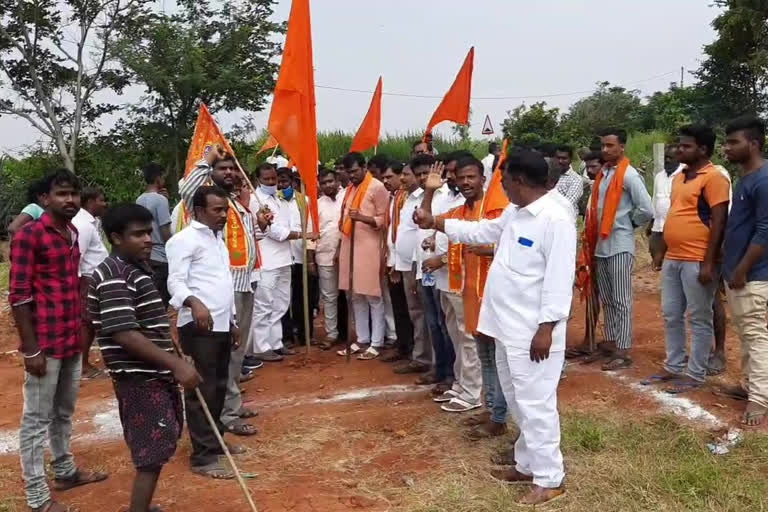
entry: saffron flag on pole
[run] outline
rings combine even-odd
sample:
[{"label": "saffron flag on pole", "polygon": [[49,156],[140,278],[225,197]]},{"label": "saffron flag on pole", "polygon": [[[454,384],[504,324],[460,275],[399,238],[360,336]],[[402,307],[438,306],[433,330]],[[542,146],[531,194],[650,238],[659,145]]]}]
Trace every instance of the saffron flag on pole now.
[{"label": "saffron flag on pole", "polygon": [[443,121],[449,120],[461,125],[468,125],[469,119],[470,101],[474,54],[474,47],[472,47],[455,79],[454,83],[446,94],[430,120],[426,130],[427,135],[431,133],[434,126]]},{"label": "saffron flag on pole", "polygon": [[[193,170],[198,161],[202,159],[213,144],[218,144],[224,148],[227,152],[234,156],[234,152],[221,130],[210,113],[206,105],[201,103],[198,117],[188,153],[185,170],[185,176]],[[236,162],[239,168],[242,172],[239,162]],[[247,176],[243,174],[247,181]]]},{"label": "saffron flag on pole", "polygon": [[362,152],[378,145],[380,132],[381,116],[382,76],[380,76],[367,113],[359,128],[350,148],[350,152]]},{"label": "saffron flag on pole", "polygon": [[309,0],[293,0],[290,13],[280,72],[275,89],[268,127],[268,131],[296,164],[309,200],[309,207],[314,226],[319,226],[317,205],[318,191],[318,148],[315,109],[315,93]]},{"label": "saffron flag on pole", "polygon": [[267,139],[257,153],[257,155],[258,155],[267,150],[270,149],[274,148],[278,146],[278,143],[276,139],[270,134],[269,135]]},{"label": "saffron flag on pole", "polygon": [[502,177],[503,171],[502,166],[507,157],[508,144],[508,140],[504,139],[502,150],[502,155],[497,166],[492,175],[490,183],[486,193],[485,202],[485,211],[489,212],[494,210],[506,208],[510,202],[502,186]]}]

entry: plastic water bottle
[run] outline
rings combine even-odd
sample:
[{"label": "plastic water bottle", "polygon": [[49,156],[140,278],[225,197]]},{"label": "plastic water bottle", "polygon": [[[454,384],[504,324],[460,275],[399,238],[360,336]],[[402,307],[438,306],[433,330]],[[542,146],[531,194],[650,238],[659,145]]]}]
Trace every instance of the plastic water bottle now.
[{"label": "plastic water bottle", "polygon": [[[429,287],[435,286],[435,280],[432,272],[424,272],[422,278],[422,286]],[[430,250],[423,251],[427,260],[434,252]]]}]

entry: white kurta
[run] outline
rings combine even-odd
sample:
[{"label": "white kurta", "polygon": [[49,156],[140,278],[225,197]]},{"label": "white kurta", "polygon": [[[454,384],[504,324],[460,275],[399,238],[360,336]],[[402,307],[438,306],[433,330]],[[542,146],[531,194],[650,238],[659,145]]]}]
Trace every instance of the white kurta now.
[{"label": "white kurta", "polygon": [[[496,360],[499,380],[510,410],[521,431],[515,450],[518,472],[533,476],[534,484],[548,488],[560,487],[565,476],[560,445],[560,427],[557,406],[557,386],[564,357],[566,325],[570,310],[575,269],[576,243],[576,230],[571,216],[550,193],[545,195],[522,209],[510,203],[499,219],[474,222],[451,220],[445,221],[445,231],[449,238],[458,242],[482,244],[497,243],[497,251],[490,269],[481,308],[478,330],[496,339]],[[540,324],[555,322],[549,358],[537,363],[530,360],[531,342]]]}]

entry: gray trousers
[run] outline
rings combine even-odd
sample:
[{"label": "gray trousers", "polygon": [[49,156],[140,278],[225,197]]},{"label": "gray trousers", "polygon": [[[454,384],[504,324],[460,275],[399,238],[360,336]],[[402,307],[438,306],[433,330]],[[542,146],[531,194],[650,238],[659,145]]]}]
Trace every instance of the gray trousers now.
[{"label": "gray trousers", "polygon": [[326,336],[326,339],[335,340],[339,339],[338,322],[338,299],[339,291],[338,286],[339,282],[338,277],[338,266],[334,265],[330,266],[318,265],[318,269],[320,300],[323,305]]},{"label": "gray trousers", "polygon": [[[709,356],[713,346],[714,337],[712,307],[717,286],[719,282],[719,273],[715,272],[713,281],[707,285],[702,285],[698,279],[700,262],[669,260],[665,258],[662,268],[662,311],[665,323],[666,357],[665,368],[669,373],[684,374],[694,380],[701,382],[706,380]],[[690,321],[692,338],[691,353],[686,366],[686,311],[690,316]]]},{"label": "gray trousers", "polygon": [[70,445],[72,426],[72,420],[79,391],[82,365],[82,355],[78,354],[65,359],[47,358],[46,374],[41,378],[26,373],[23,388],[23,411],[19,435],[22,472],[28,505],[32,508],[38,508],[52,498],[46,479],[44,455],[46,437],[47,433],[53,458],[52,463],[54,478],[69,478],[77,471]]},{"label": "gray trousers", "polygon": [[476,342],[474,336],[467,334],[464,321],[463,299],[461,295],[440,291],[440,298],[450,339],[452,340],[455,354],[454,371],[455,380],[452,389],[458,394],[458,398],[470,404],[481,404],[482,378],[482,372]]},{"label": "gray trousers", "polygon": [[[414,346],[412,356],[413,361],[431,366],[433,362],[431,338],[430,339],[425,317],[421,284],[415,277],[415,272],[411,271],[402,271],[402,276],[409,313],[413,326],[413,332]],[[411,292],[415,289],[416,293]]]},{"label": "gray trousers", "polygon": [[232,351],[230,358],[226,397],[220,418],[223,425],[227,425],[240,419],[239,412],[242,407],[242,400],[239,385],[242,365],[245,354],[249,351],[252,338],[252,331],[251,327],[253,315],[254,294],[250,292],[235,292],[234,297],[236,313],[240,336],[240,343],[238,348]]}]

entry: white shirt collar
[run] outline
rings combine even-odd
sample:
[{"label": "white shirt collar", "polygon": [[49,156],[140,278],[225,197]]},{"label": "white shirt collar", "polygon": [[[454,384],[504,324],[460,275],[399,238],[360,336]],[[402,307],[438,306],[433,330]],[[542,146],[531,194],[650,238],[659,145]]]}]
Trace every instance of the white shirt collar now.
[{"label": "white shirt collar", "polygon": [[409,197],[416,198],[421,197],[421,196],[424,192],[424,190],[420,187],[413,192],[409,194]]},{"label": "white shirt collar", "polygon": [[89,212],[84,208],[81,208],[80,211],[81,215],[90,223],[93,224],[97,224],[97,219]]},{"label": "white shirt collar", "polygon": [[198,230],[206,232],[218,238],[223,238],[223,229],[214,234],[213,230],[204,224],[196,220],[191,220],[190,226]]},{"label": "white shirt collar", "polygon": [[529,212],[532,216],[537,216],[545,209],[547,200],[552,198],[545,194],[535,201],[523,208],[520,210],[525,210]]}]

